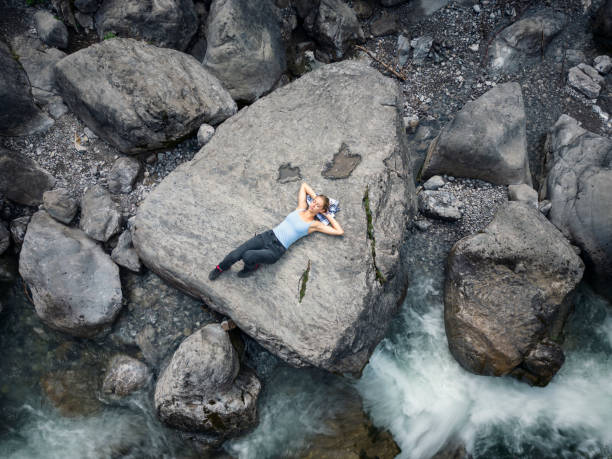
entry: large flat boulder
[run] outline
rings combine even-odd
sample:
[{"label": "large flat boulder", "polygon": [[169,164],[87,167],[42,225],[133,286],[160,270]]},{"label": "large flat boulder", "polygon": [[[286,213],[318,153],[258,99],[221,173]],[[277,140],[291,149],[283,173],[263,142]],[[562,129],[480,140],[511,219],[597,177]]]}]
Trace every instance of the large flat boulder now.
[{"label": "large flat boulder", "polygon": [[445,292],[445,325],[450,351],[462,366],[473,373],[494,376],[513,375],[532,384],[543,386],[547,384],[563,363],[564,357],[561,347],[553,340],[558,338],[570,309],[573,291],[582,277],[584,265],[563,235],[536,209],[524,203],[512,202],[499,210],[492,222],[482,232],[462,239],[453,246],[449,255]]},{"label": "large flat boulder", "polygon": [[53,120],[44,114],[34,103],[28,78],[18,61],[18,56],[12,53],[8,46],[0,40],[0,101],[0,135],[7,136],[20,136],[29,135],[44,131],[53,125]]},{"label": "large flat boulder", "polygon": [[549,220],[571,240],[582,249],[582,255],[597,290],[612,300],[612,140],[590,132],[579,126],[576,120],[566,115],[562,115],[550,131],[547,141],[547,176],[543,188],[543,199],[549,199],[552,205],[549,215]]},{"label": "large flat boulder", "polygon": [[[347,61],[318,69],[263,98],[220,125],[210,142],[204,146],[192,161],[176,168],[145,200],[136,215],[134,243],[143,263],[169,281],[205,301],[210,307],[233,318],[239,327],[276,355],[297,366],[312,365],[333,371],[358,373],[385,332],[407,285],[399,253],[408,220],[415,208],[414,187],[401,117],[403,99],[397,83],[361,62]],[[303,178],[317,191],[339,199],[342,209],[338,217],[346,232],[342,238],[316,234],[295,243],[278,263],[262,268],[253,279],[240,279],[231,271],[213,282],[208,280],[208,273],[228,252],[257,233],[274,226],[296,207],[298,186]],[[310,272],[302,299],[300,281],[310,262]]]},{"label": "large flat boulder", "polygon": [[22,205],[33,206],[40,205],[43,201],[43,193],[52,189],[55,183],[55,178],[50,174],[39,166],[36,162],[18,153],[0,147],[0,191],[5,197],[14,202]]},{"label": "large flat boulder", "polygon": [[192,0],[166,0],[162,1],[150,0],[129,1],[121,0],[104,0],[96,13],[95,18],[96,30],[101,40],[110,33],[123,37],[139,39],[160,47],[177,49],[181,51],[185,50],[189,44],[198,27],[198,19]]},{"label": "large flat boulder", "polygon": [[522,92],[519,83],[506,83],[498,85],[477,99],[468,103],[458,112],[453,120],[444,127],[442,131],[431,143],[421,173],[422,178],[443,174],[461,177],[476,178],[500,185],[527,183],[532,184],[527,153],[526,120]]},{"label": "large flat boulder", "polygon": [[157,47],[131,39],[117,38],[93,45],[70,55],[56,65],[57,82],[66,103],[95,133],[124,153],[134,153],[167,147],[196,131],[203,122],[216,125],[235,113],[237,109],[235,102],[217,79],[205,70],[193,57],[175,50]]},{"label": "large flat boulder", "polygon": [[280,31],[279,19],[275,13],[272,0],[214,0],[211,5],[208,21],[207,46],[203,66],[219,79],[235,100],[242,101],[250,103],[271,90],[286,68],[285,50]]},{"label": "large flat boulder", "polygon": [[98,244],[87,237],[83,231],[65,226],[53,219],[45,211],[39,211],[31,218],[20,254],[19,272],[30,288],[36,311],[41,320],[54,329],[79,337],[92,337],[101,332],[111,325],[122,307],[122,294],[118,268]]}]

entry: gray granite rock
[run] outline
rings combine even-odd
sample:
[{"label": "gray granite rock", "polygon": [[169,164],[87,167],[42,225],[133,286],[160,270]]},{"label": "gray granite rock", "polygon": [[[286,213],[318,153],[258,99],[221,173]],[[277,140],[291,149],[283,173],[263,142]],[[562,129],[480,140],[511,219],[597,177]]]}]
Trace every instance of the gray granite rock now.
[{"label": "gray granite rock", "polygon": [[514,71],[521,62],[525,65],[525,58],[533,58],[543,55],[547,46],[551,41],[563,28],[567,22],[567,16],[550,8],[543,8],[526,13],[523,18],[511,24],[500,32],[490,47],[489,54],[491,67],[495,70],[501,70]]},{"label": "gray granite rock", "polygon": [[133,185],[142,168],[141,162],[135,158],[122,156],[115,161],[108,175],[107,181],[109,190],[113,193],[131,193]]},{"label": "gray granite rock", "polygon": [[437,190],[445,185],[445,181],[444,178],[438,175],[436,175],[431,177],[423,184],[423,188],[426,190]]},{"label": "gray granite rock", "polygon": [[[317,7],[312,8],[304,20],[303,25],[306,30],[317,42],[322,49],[328,53],[335,59],[341,59],[354,43],[361,43],[365,40],[365,36],[354,11],[345,3],[340,0],[320,0]],[[318,2],[312,2],[315,6]]]},{"label": "gray granite rock", "polygon": [[111,237],[119,232],[121,225],[121,214],[117,205],[113,201],[109,192],[100,185],[95,185],[85,192],[81,200],[81,211],[80,228],[89,236],[95,240],[105,242]]},{"label": "gray granite rock", "polygon": [[572,67],[568,73],[568,84],[582,93],[590,99],[595,99],[598,97],[602,87],[578,67]]},{"label": "gray granite rock", "polygon": [[524,184],[518,185],[508,185],[508,196],[510,201],[515,201],[522,202],[536,209],[538,208],[538,194],[533,188],[528,185]]},{"label": "gray granite rock", "polygon": [[68,46],[68,31],[64,23],[57,19],[49,12],[45,10],[39,10],[34,15],[34,19],[35,25],[38,35],[43,42],[52,47],[65,48]]},{"label": "gray granite rock", "polygon": [[91,240],[80,229],[67,227],[52,219],[45,211],[39,211],[31,218],[20,255],[19,272],[30,288],[36,311],[41,320],[51,327],[69,334],[80,337],[93,337],[110,326],[121,309],[122,301],[122,294],[118,268],[96,242]]},{"label": "gray granite rock", "polygon": [[0,135],[9,136],[24,136],[46,131],[54,124],[53,120],[44,114],[34,103],[32,96],[31,87],[27,76],[18,61],[18,56],[12,53],[6,44],[0,41],[0,98],[3,102],[0,106]]},{"label": "gray granite rock", "polygon": [[578,68],[584,72],[588,76],[596,83],[601,86],[605,85],[605,79],[595,68],[584,63],[578,64]]},{"label": "gray granite rock", "polygon": [[80,117],[92,131],[124,153],[135,153],[167,147],[196,131],[203,122],[216,125],[235,113],[237,109],[235,102],[217,79],[208,73],[193,57],[171,49],[160,48],[130,39],[115,38],[86,48],[70,55],[56,65],[57,81],[65,101],[72,111]]},{"label": "gray granite rock", "polygon": [[63,188],[58,188],[53,190],[47,191],[43,195],[43,202],[45,209],[49,215],[64,224],[69,224],[75,216],[78,210],[78,201],[74,198],[72,196],[68,190]]},{"label": "gray granite rock", "polygon": [[523,183],[532,184],[527,153],[526,120],[522,92],[519,83],[505,83],[496,86],[474,101],[468,102],[454,118],[431,143],[421,173],[423,178],[441,174],[451,174],[458,177],[476,178],[496,184],[518,184]]},{"label": "gray granite rock", "polygon": [[[55,81],[55,64],[65,57],[65,53],[55,48],[46,48],[41,41],[26,35],[14,37],[11,43],[13,50],[19,57],[19,62],[25,71],[35,95],[34,90],[45,91],[57,96],[58,90]],[[44,101],[34,95],[39,103]]]},{"label": "gray granite rock", "polygon": [[0,192],[9,200],[21,205],[36,206],[43,202],[43,193],[48,190],[52,189],[55,183],[55,178],[43,169],[34,161],[19,153],[6,150],[0,147]]},{"label": "gray granite rock", "polygon": [[562,115],[550,131],[547,141],[547,175],[543,188],[543,198],[550,200],[552,205],[549,216],[550,221],[556,226],[574,243],[582,250],[589,276],[593,278],[596,289],[608,298],[612,299],[612,211],[612,144],[612,140],[592,133],[579,126],[577,121],[566,115]]},{"label": "gray granite rock", "polygon": [[214,134],[215,128],[205,123],[200,126],[198,130],[197,137],[199,146],[201,147],[208,143]]},{"label": "gray granite rock", "polygon": [[388,35],[392,34],[397,32],[398,26],[398,20],[395,15],[387,14],[383,13],[380,17],[371,22],[370,27],[370,31],[372,35],[376,37]]},{"label": "gray granite rock", "polygon": [[423,190],[418,195],[418,206],[421,213],[432,218],[450,221],[454,221],[458,220],[462,217],[462,213],[460,209],[461,204],[451,193],[443,191],[435,191]]},{"label": "gray granite rock", "polygon": [[596,70],[602,74],[607,74],[612,68],[612,60],[609,56],[605,55],[599,55],[594,60],[593,65]]},{"label": "gray granite rock", "polygon": [[131,1],[117,0],[104,0],[95,15],[96,30],[101,40],[107,33],[112,32],[118,36],[138,39],[163,48],[172,48],[181,51],[185,50],[198,28],[198,20],[192,0],[166,0],[162,1],[148,0]]},{"label": "gray granite rock", "polygon": [[418,64],[422,64],[428,56],[432,46],[433,42],[433,38],[430,36],[422,36],[411,40],[410,44],[413,49],[413,61]]},{"label": "gray granite rock", "polygon": [[28,225],[30,221],[30,216],[24,216],[13,219],[10,223],[9,228],[14,246],[15,252],[18,253],[21,249],[26,233]]},{"label": "gray granite rock", "polygon": [[564,360],[562,348],[552,340],[559,338],[564,323],[571,309],[572,293],[582,277],[584,266],[566,239],[539,211],[523,203],[511,202],[499,210],[492,222],[482,232],[465,238],[456,243],[449,254],[447,276],[445,286],[445,327],[451,353],[464,368],[476,374],[495,376],[512,375],[531,384],[545,386],[562,365]]},{"label": "gray granite rock", "polygon": [[116,245],[111,254],[111,258],[119,265],[135,272],[139,272],[141,269],[141,264],[137,253],[132,244],[132,237],[129,230],[125,230],[120,236]]},{"label": "gray granite rock", "polygon": [[210,13],[208,17],[207,49],[203,64],[204,68],[217,77],[235,100],[250,103],[272,90],[286,68],[285,48],[281,38],[279,22],[271,0],[214,0],[211,5]]},{"label": "gray granite rock", "polygon": [[10,245],[11,239],[10,233],[4,223],[0,221],[0,255],[1,255],[7,250]]},{"label": "gray granite rock", "polygon": [[410,56],[411,45],[410,44],[410,39],[403,35],[399,35],[397,40],[398,54],[399,64],[402,66],[406,64]]},{"label": "gray granite rock", "polygon": [[247,368],[240,369],[238,356],[226,332],[218,324],[212,324],[202,328],[187,338],[178,348],[168,365],[161,374],[156,385],[154,398],[156,411],[160,419],[168,425],[186,431],[198,431],[225,437],[234,436],[254,426],[257,420],[256,404],[261,385],[255,374]]},{"label": "gray granite rock", "polygon": [[[403,97],[396,81],[383,76],[364,62],[348,61],[324,66],[269,94],[218,127],[216,133],[191,162],[179,166],[149,194],[137,212],[133,242],[144,264],[177,286],[204,300],[211,308],[231,317],[238,326],[269,350],[295,366],[312,365],[338,372],[359,373],[384,333],[407,284],[398,249],[406,231],[406,224],[415,210],[415,197],[402,119]],[[273,227],[295,208],[300,179],[306,180],[318,191],[336,198],[343,204],[339,218],[346,232],[342,239],[316,234],[296,243],[279,262],[261,269],[255,279],[240,279],[230,272],[211,283],[207,272],[229,252],[257,232]],[[302,302],[296,288],[310,260],[312,268]],[[252,205],[262,197],[273,197],[272,206]],[[372,216],[373,240],[363,239],[368,233],[368,214]],[[346,254],[329,258],[329,252]]]},{"label": "gray granite rock", "polygon": [[116,400],[127,396],[145,387],[149,382],[151,378],[151,373],[146,364],[143,363],[138,360],[126,355],[115,355],[110,361],[102,385],[102,396],[110,400]]}]

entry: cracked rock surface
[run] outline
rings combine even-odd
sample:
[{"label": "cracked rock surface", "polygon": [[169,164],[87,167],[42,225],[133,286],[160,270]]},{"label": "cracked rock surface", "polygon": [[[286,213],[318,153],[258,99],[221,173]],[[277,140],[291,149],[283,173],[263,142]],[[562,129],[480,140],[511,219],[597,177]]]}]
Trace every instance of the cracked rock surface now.
[{"label": "cracked rock surface", "polygon": [[[397,83],[360,62],[346,61],[319,69],[257,101],[221,125],[209,143],[190,162],[178,167],[151,193],[140,208],[135,221],[134,244],[143,263],[163,277],[206,302],[213,309],[231,317],[242,330],[272,352],[295,366],[314,365],[331,371],[359,373],[383,334],[406,285],[398,249],[416,203],[400,113],[403,101]],[[338,216],[346,235],[336,238],[317,233],[297,242],[276,264],[265,266],[251,279],[239,279],[235,274],[238,265],[213,282],[208,280],[208,273],[227,253],[257,233],[275,226],[296,207],[300,175],[317,191],[339,200],[343,210]],[[368,186],[377,266],[388,281],[381,285],[374,269],[363,198]],[[343,147],[349,158],[361,157],[361,162],[352,161],[331,179],[322,175]],[[297,285],[310,259],[311,267],[306,293],[300,304]],[[300,168],[294,181],[278,180],[280,167]]]}]

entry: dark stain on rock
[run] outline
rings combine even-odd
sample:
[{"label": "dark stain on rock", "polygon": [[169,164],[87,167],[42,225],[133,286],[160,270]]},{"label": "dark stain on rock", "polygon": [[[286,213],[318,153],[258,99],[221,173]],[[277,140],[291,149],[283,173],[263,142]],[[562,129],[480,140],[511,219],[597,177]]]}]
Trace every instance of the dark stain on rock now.
[{"label": "dark stain on rock", "polygon": [[301,303],[303,298],[305,295],[306,291],[306,287],[309,277],[311,266],[311,262],[309,259],[305,270],[300,277],[299,286],[300,284],[299,291],[299,302]]},{"label": "dark stain on rock", "polygon": [[277,180],[278,182],[282,183],[286,183],[294,181],[298,181],[302,179],[299,167],[292,167],[290,163],[286,163],[281,165],[278,170],[279,174]]},{"label": "dark stain on rock", "polygon": [[322,172],[323,177],[330,179],[344,179],[349,177],[353,171],[361,161],[361,155],[351,153],[348,146],[343,142],[339,151],[334,156],[331,162],[326,165]]}]

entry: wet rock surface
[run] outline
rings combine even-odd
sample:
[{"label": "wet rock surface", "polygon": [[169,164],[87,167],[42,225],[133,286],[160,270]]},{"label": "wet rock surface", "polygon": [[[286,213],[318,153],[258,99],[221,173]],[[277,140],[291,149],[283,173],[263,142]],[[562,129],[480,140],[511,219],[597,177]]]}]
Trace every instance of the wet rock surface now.
[{"label": "wet rock surface", "polygon": [[[211,75],[192,57],[170,49],[155,47],[135,40],[115,38],[92,46],[72,54],[60,62],[56,67],[57,82],[66,103],[95,133],[124,153],[135,153],[162,148],[173,144],[194,133],[203,122],[217,124],[236,112],[236,105],[217,79]],[[151,78],[143,79],[142,74],[147,74]]]},{"label": "wet rock surface", "polygon": [[114,347],[135,348],[139,349],[148,365],[157,371],[185,338],[189,336],[197,329],[207,324],[221,321],[221,316],[205,308],[203,303],[183,293],[169,285],[152,272],[147,272],[142,275],[127,273],[123,276],[123,287],[126,303],[108,338]]},{"label": "wet rock surface", "polygon": [[126,355],[116,355],[110,360],[106,374],[103,381],[101,390],[103,395],[111,400],[123,398],[145,387],[149,382],[152,376],[150,371],[146,365],[138,360]]},{"label": "wet rock surface", "polygon": [[235,101],[252,102],[272,89],[286,68],[285,50],[281,38],[279,23],[271,0],[213,0],[208,19],[207,47],[203,65],[209,72],[217,77]]},{"label": "wet rock surface", "polygon": [[[192,0],[172,0],[161,2],[153,0],[142,0],[135,2],[127,2],[120,0],[104,0],[95,15],[95,24],[98,35],[101,40],[110,35],[131,38],[145,41],[159,47],[176,49],[182,51],[186,49],[191,39],[197,31],[198,20]],[[94,5],[82,5],[86,12],[94,12]]]},{"label": "wet rock surface", "polygon": [[[571,307],[571,294],[582,277],[584,266],[562,234],[535,209],[520,203],[511,202],[501,209],[483,232],[458,241],[449,254],[445,293],[445,324],[450,351],[463,367],[477,374],[497,376],[511,374],[536,385],[546,385],[563,362],[563,354],[559,345],[547,338],[557,338]],[[545,366],[546,358],[541,358],[545,348],[552,356]]]},{"label": "wet rock surface", "polygon": [[33,300],[38,316],[51,327],[72,335],[82,337],[91,337],[102,331],[111,324],[121,309],[122,301],[122,294],[118,268],[96,243],[85,235],[81,230],[67,227],[57,222],[42,210],[33,216],[28,228],[20,256],[19,271],[31,290]]},{"label": "wet rock surface", "polygon": [[[322,68],[260,100],[218,128],[214,137],[198,154],[192,162],[177,169],[162,183],[140,208],[135,222],[134,243],[144,264],[187,291],[204,299],[210,307],[231,317],[243,331],[252,336],[268,349],[295,365],[314,365],[333,371],[359,372],[382,335],[405,286],[397,248],[414,205],[412,182],[405,180],[409,159],[403,143],[403,124],[397,112],[402,102],[395,82],[381,76],[366,65],[355,62],[344,62]],[[331,239],[323,235],[314,235],[298,243],[277,263],[257,272],[257,289],[250,280],[242,280],[229,272],[214,282],[208,281],[208,271],[231,250],[256,233],[274,226],[295,207],[298,187],[295,182],[277,182],[279,167],[288,164],[298,168],[315,189],[328,194],[343,203],[341,220],[346,232],[342,238]],[[360,155],[362,159],[347,179],[326,179],[321,175],[327,165],[342,148],[345,142],[352,155]],[[279,201],[266,212],[252,211],[252,195],[278,196]],[[306,293],[301,302],[296,287],[309,261],[312,265]],[[365,239],[370,217],[376,243]],[[331,249],[347,255],[331,258],[323,254]],[[227,222],[242,230],[227,232]],[[220,198],[226,204],[220,208],[217,204]],[[214,208],[216,218],[208,218]],[[335,303],[333,311],[325,305]],[[380,282],[382,274],[389,282]],[[245,169],[244,164],[258,164]]]},{"label": "wet rock surface", "polygon": [[253,371],[246,368],[240,368],[238,356],[227,334],[219,325],[213,324],[198,330],[181,344],[160,376],[155,389],[155,405],[158,415],[162,421],[176,428],[189,431],[197,431],[223,436],[234,435],[256,424],[256,403],[261,387],[259,380]]},{"label": "wet rock surface", "polygon": [[544,197],[551,201],[550,221],[556,226],[572,241],[582,249],[585,261],[594,279],[596,287],[608,298],[612,298],[612,212],[612,154],[612,141],[608,138],[597,135],[584,129],[571,117],[563,115],[551,129],[547,142],[548,152],[547,166],[548,174],[543,189]]}]

